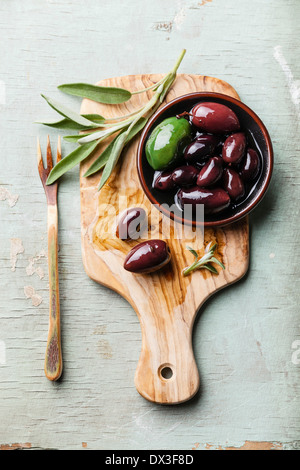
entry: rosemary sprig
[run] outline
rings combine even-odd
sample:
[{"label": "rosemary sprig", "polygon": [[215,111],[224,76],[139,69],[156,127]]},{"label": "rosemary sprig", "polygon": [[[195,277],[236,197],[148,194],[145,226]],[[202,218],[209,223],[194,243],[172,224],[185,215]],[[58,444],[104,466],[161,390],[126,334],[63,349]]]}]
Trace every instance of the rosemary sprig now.
[{"label": "rosemary sprig", "polygon": [[205,253],[200,259],[197,252],[191,247],[187,246],[187,249],[194,255],[195,259],[194,263],[188,267],[183,270],[183,275],[186,276],[196,270],[201,269],[206,269],[215,274],[219,274],[216,268],[209,263],[214,263],[219,265],[223,270],[226,267],[218,259],[214,257],[214,253],[217,247],[216,242],[212,247],[211,244],[213,243],[209,243],[205,249]]},{"label": "rosemary sprig", "polygon": [[131,92],[123,89],[108,87],[101,87],[85,84],[75,84],[63,85],[58,88],[66,93],[88,98],[100,102],[112,104],[127,101],[132,95],[151,90],[155,91],[153,96],[145,106],[125,116],[107,119],[99,115],[80,115],[54,100],[42,95],[50,106],[65,118],[55,123],[42,123],[55,128],[85,131],[85,135],[66,136],[66,141],[79,143],[79,147],[74,150],[53,168],[46,183],[51,184],[73,167],[90,156],[101,142],[111,135],[116,134],[113,140],[86,172],[84,176],[90,176],[104,167],[99,186],[99,190],[105,184],[115,167],[121,155],[124,148],[146,124],[151,115],[155,112],[162,102],[176,78],[177,70],[186,52],[183,49],[173,69],[169,72],[158,82],[142,90]]}]

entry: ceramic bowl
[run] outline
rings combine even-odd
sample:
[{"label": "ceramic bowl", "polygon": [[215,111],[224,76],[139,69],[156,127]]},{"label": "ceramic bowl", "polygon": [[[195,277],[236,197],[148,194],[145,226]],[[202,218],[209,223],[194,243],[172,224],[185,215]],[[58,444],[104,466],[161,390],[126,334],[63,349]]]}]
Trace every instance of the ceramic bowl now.
[{"label": "ceramic bowl", "polygon": [[[262,199],[266,192],[270,182],[273,168],[273,152],[272,143],[268,132],[265,126],[259,117],[246,105],[242,102],[229,96],[222,94],[210,92],[196,92],[178,97],[160,108],[150,119],[144,129],[141,136],[138,148],[137,157],[137,166],[139,178],[143,189],[149,200],[163,213],[175,221],[195,226],[220,226],[230,224],[244,217],[252,211]],[[174,207],[174,196],[176,189],[172,192],[165,192],[153,188],[153,183],[154,171],[150,166],[146,158],[145,151],[145,146],[148,138],[155,127],[168,117],[175,116],[185,111],[190,111],[194,105],[202,101],[217,102],[225,105],[232,109],[238,117],[241,125],[241,128],[246,134],[249,147],[256,149],[260,156],[262,164],[258,175],[253,183],[247,197],[233,207],[219,213],[212,215],[205,215],[204,222],[194,220],[193,217],[187,218],[178,206]],[[172,210],[168,209],[172,206]]]}]

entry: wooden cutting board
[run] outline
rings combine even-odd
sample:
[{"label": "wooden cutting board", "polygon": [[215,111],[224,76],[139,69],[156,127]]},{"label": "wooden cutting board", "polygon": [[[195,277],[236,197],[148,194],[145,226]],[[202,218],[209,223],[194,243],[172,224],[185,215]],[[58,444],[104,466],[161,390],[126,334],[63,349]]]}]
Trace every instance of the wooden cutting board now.
[{"label": "wooden cutting board", "polygon": [[[249,234],[247,218],[223,228],[206,228],[204,233],[186,233],[183,239],[178,239],[177,228],[172,222],[169,232],[165,227],[169,227],[170,221],[150,204],[143,192],[138,177],[136,165],[136,156],[139,136],[126,149],[120,162],[106,185],[98,193],[97,188],[100,178],[100,174],[87,178],[82,177],[88,167],[107,145],[108,141],[87,161],[81,165],[80,172],[82,245],[83,262],[87,275],[95,281],[116,291],[130,303],[138,315],[142,333],[142,341],[141,352],[135,375],[135,384],[138,392],[149,401],[165,404],[178,404],[190,399],[195,395],[199,388],[199,375],[192,348],[192,329],[197,312],[206,300],[215,292],[239,280],[247,272],[249,256]],[[124,270],[123,264],[126,253],[140,241],[124,242],[115,237],[116,216],[126,208],[143,206],[151,217],[152,238],[167,239],[172,253],[171,263],[163,269],[155,273],[144,275],[135,275]],[[226,82],[211,77],[183,74],[178,76],[166,98],[169,101],[183,94],[198,91],[213,91],[239,98],[235,90]],[[210,241],[218,243],[217,257],[225,264],[226,270],[218,269],[220,274],[216,275],[204,270],[198,271],[187,277],[182,277],[182,270],[193,262],[193,256],[186,248],[187,244],[200,251]],[[98,113],[108,118],[128,114],[145,104],[151,96],[151,92],[134,95],[127,103],[120,105],[102,105],[86,99],[82,101],[81,114]],[[131,75],[100,81],[98,85],[122,87],[134,91],[147,87],[159,80],[162,75]]]}]

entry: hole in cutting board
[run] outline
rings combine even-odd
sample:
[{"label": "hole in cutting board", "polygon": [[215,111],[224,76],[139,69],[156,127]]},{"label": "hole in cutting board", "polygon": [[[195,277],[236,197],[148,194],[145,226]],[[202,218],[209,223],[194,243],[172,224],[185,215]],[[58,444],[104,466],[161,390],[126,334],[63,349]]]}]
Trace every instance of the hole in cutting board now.
[{"label": "hole in cutting board", "polygon": [[160,366],[159,371],[158,370],[160,378],[164,379],[165,380],[170,380],[174,375],[174,373],[171,365],[169,364],[162,364],[164,365]]}]

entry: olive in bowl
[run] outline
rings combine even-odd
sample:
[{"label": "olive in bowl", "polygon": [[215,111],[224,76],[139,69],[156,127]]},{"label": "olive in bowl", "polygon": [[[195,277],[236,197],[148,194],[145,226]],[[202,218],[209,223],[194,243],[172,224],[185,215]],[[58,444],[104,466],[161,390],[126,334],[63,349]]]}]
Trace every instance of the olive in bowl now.
[{"label": "olive in bowl", "polygon": [[[137,165],[140,182],[147,197],[160,211],[175,221],[195,226],[223,226],[238,220],[254,209],[264,196],[269,185],[273,167],[273,152],[271,139],[265,126],[258,116],[245,104],[234,98],[218,93],[196,92],[179,97],[165,105],[154,114],[145,127],[140,139],[137,155]],[[178,146],[176,146],[176,131],[172,136],[173,148],[176,148],[176,157],[172,158],[172,153],[162,162],[156,161],[156,169],[151,166],[151,156],[146,150],[149,140],[155,148],[155,134],[157,127],[163,128],[166,121],[171,118],[180,120],[185,119],[188,125],[184,126],[186,147],[182,147],[182,142],[178,134]],[[190,204],[194,207],[202,203],[204,207],[204,220],[196,220],[195,212],[185,214],[184,204]],[[168,182],[160,186],[160,181]],[[159,150],[163,154],[163,145]]]}]

